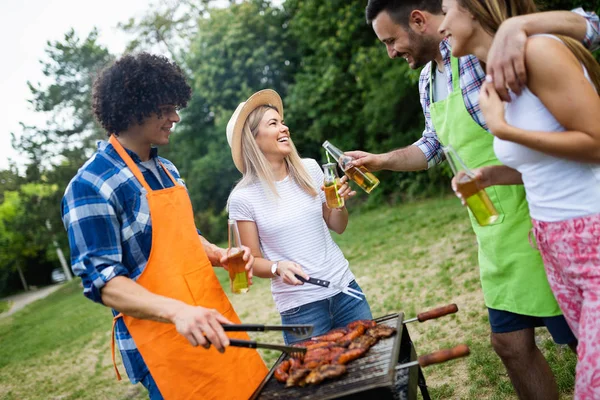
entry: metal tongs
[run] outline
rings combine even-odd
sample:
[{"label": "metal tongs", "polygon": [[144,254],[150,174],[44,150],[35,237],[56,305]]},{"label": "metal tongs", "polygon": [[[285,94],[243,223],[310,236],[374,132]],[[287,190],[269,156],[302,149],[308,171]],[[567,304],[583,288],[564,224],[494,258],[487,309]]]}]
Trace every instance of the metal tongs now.
[{"label": "metal tongs", "polygon": [[295,275],[296,278],[303,282],[312,284],[323,287],[330,287],[340,291],[345,294],[355,298],[359,300],[363,300],[363,297],[359,296],[365,296],[364,292],[348,287],[344,287],[331,283],[330,281],[313,278],[306,279],[296,273]]},{"label": "metal tongs", "polygon": [[314,325],[310,324],[298,324],[276,325],[248,324],[224,324],[223,327],[224,331],[236,332],[245,331],[261,332],[268,331],[285,331],[301,339],[308,337],[310,337],[313,331]]}]

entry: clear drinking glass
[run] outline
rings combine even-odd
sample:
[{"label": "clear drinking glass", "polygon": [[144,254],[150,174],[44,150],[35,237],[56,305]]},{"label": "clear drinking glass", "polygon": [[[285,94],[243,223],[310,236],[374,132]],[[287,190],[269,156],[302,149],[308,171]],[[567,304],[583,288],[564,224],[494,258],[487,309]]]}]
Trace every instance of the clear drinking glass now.
[{"label": "clear drinking glass", "polygon": [[443,151],[456,179],[457,190],[465,200],[469,208],[475,217],[480,226],[485,226],[495,222],[498,218],[498,213],[490,198],[484,189],[480,189],[474,174],[466,165],[451,146],[445,146]]},{"label": "clear drinking glass", "polygon": [[353,161],[353,158],[344,154],[345,153],[333,145],[329,141],[325,141],[322,145],[340,166],[340,167],[345,174],[366,192],[370,193],[374,188],[378,186],[380,182],[368,169],[363,166],[356,167],[354,166],[349,166],[350,162]]},{"label": "clear drinking glass", "polygon": [[326,204],[328,208],[333,209],[340,208],[344,207],[344,199],[339,195],[338,191],[341,186],[339,177],[337,171],[337,163],[327,163],[322,166],[324,174],[324,189],[326,200]]},{"label": "clear drinking glass", "polygon": [[249,288],[247,273],[245,267],[246,262],[243,259],[243,251],[238,228],[236,220],[228,219],[228,248],[227,252],[229,271],[230,285],[232,293],[239,294],[248,292]]}]

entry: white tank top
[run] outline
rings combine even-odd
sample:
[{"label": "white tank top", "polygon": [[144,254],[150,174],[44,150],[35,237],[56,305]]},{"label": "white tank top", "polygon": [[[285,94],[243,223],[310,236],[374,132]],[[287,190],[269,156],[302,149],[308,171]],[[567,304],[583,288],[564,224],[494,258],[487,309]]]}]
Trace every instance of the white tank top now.
[{"label": "white tank top", "polygon": [[[521,172],[529,205],[531,217],[536,220],[550,222],[560,221],[600,213],[600,165],[591,164],[559,158],[537,151],[513,142],[502,140],[496,137],[494,141],[494,150],[497,157],[502,163]],[[511,102],[505,105],[505,117],[508,124],[526,130],[547,132],[551,135],[566,131],[563,127],[536,96],[526,87],[519,96],[511,93]],[[585,77],[590,80],[588,73],[584,68]],[[558,40],[555,36],[544,35]]]}]

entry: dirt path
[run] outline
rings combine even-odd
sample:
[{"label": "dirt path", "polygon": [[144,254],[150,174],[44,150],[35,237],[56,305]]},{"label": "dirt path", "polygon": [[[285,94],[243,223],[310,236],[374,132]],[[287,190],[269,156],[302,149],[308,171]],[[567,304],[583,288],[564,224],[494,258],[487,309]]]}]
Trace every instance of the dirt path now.
[{"label": "dirt path", "polygon": [[60,288],[64,284],[56,284],[49,286],[33,291],[26,292],[0,299],[2,301],[7,301],[12,304],[10,309],[6,312],[0,314],[0,318],[9,316],[22,309],[27,305],[35,301],[43,298]]}]

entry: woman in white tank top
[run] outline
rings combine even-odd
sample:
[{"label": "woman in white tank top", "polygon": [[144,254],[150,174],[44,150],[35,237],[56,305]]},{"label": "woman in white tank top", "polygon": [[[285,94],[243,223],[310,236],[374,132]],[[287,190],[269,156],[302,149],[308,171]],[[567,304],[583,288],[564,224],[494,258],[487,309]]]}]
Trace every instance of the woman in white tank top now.
[{"label": "woman in white tank top", "polygon": [[[579,340],[575,399],[600,399],[600,98],[596,90],[600,85],[600,66],[584,48],[573,40],[547,35],[538,35],[528,39],[525,51],[527,86],[520,94],[511,93],[511,102],[503,105],[491,82],[486,82],[480,91],[480,107],[490,130],[494,135],[494,149],[499,160],[506,165],[480,168],[476,173],[482,188],[494,185],[524,183],[537,245],[542,255],[550,284],[567,321]],[[443,0],[444,20],[439,30],[450,39],[454,56],[473,54],[485,64],[494,34],[502,22],[512,16],[534,12],[535,4],[530,0]]]},{"label": "woman in white tank top", "polygon": [[[346,208],[331,210],[326,207],[324,193],[320,189],[323,183],[323,171],[314,159],[301,159],[295,148],[288,128],[283,122],[283,103],[275,91],[267,89],[256,93],[238,107],[227,125],[227,136],[236,168],[244,175],[232,192],[228,202],[229,217],[238,221],[242,243],[250,248],[255,258],[253,272],[255,276],[271,279],[271,291],[283,324],[314,324],[313,335],[320,335],[334,328],[343,327],[356,320],[373,318],[366,299],[356,299],[330,287],[326,288],[302,283],[295,275],[331,281],[335,285],[360,290],[343,254],[331,236],[329,229],[341,234],[348,224],[348,212]],[[354,195],[347,183],[347,178],[343,176],[339,195],[345,199]],[[284,332],[285,343],[298,340]]]}]

